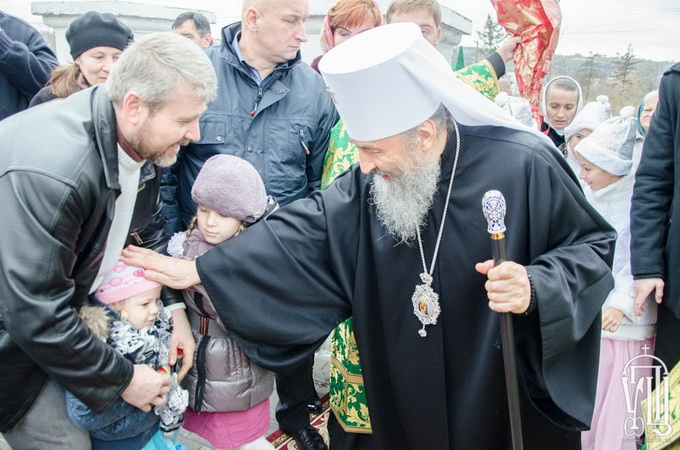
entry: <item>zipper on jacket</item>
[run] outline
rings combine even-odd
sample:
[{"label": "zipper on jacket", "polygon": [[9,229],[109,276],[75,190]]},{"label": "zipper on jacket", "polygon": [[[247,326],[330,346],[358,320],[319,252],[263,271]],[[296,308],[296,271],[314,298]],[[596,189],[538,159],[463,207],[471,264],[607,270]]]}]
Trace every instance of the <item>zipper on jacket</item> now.
[{"label": "zipper on jacket", "polygon": [[207,346],[211,338],[212,337],[205,335],[207,336],[203,336],[197,350],[196,364],[197,372],[195,399],[193,410],[201,413],[204,394],[204,390],[206,381],[206,369],[205,365]]},{"label": "zipper on jacket", "polygon": [[256,114],[258,105],[261,100],[263,95],[263,91],[261,85],[258,89],[258,93],[256,97],[253,109],[250,113],[251,116],[254,116]]},{"label": "zipper on jacket", "polygon": [[133,232],[129,234],[135,239],[135,240],[138,245],[142,245],[144,242],[141,238],[137,232]]},{"label": "zipper on jacket", "polygon": [[305,141],[305,136],[304,129],[302,128],[299,129],[300,142],[307,155],[311,154],[310,153],[310,151]]}]

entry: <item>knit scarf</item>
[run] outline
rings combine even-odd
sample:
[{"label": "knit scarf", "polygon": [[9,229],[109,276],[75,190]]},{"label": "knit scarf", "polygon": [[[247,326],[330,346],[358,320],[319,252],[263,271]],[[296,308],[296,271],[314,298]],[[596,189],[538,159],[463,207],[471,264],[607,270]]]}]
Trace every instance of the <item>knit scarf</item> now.
[{"label": "knit scarf", "polygon": [[189,260],[193,260],[202,255],[209,250],[215,246],[207,242],[198,228],[199,227],[195,227],[192,231],[188,240],[186,254],[185,259]]}]

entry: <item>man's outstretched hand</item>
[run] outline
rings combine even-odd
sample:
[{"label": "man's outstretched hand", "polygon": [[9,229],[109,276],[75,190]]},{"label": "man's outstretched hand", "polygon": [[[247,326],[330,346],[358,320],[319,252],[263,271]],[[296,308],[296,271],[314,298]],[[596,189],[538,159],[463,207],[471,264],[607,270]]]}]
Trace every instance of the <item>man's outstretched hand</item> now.
[{"label": "man's outstretched hand", "polygon": [[152,250],[133,246],[132,245],[124,249],[122,253],[124,261],[127,264],[145,268],[144,277],[175,289],[184,289],[200,283],[200,279],[194,261],[188,261],[162,255]]}]

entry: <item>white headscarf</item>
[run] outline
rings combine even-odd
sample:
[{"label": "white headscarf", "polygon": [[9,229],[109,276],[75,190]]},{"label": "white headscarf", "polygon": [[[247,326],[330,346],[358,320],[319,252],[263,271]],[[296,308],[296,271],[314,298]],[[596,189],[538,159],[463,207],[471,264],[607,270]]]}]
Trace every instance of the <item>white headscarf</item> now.
[{"label": "white headscarf", "polygon": [[547,113],[547,93],[551,84],[556,81],[560,79],[565,79],[569,80],[574,83],[577,88],[578,94],[578,100],[576,110],[576,114],[581,110],[583,103],[583,97],[582,90],[580,85],[574,78],[567,76],[558,76],[553,78],[547,83],[546,83],[542,94],[541,105],[541,109],[545,116],[546,120],[550,126],[558,135],[563,136],[564,134],[564,129],[560,129],[553,126],[553,124],[549,121]]}]

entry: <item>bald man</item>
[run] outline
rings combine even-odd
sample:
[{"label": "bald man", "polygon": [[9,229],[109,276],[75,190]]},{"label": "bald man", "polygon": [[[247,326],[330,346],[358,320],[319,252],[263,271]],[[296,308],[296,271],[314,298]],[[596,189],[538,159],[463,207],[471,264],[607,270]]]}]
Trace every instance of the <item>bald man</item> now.
[{"label": "bald man", "polygon": [[[231,154],[249,161],[260,172],[268,192],[282,205],[305,197],[320,186],[323,159],[329,143],[330,130],[339,119],[321,76],[300,60],[300,45],[307,40],[304,23],[308,16],[308,2],[304,0],[245,0],[241,21],[222,28],[222,46],[205,49],[216,70],[218,78],[218,98],[210,104],[200,121],[201,139],[182,150],[177,164],[167,170],[162,187],[169,233],[185,230],[197,209],[191,198],[191,189],[196,176],[206,160],[215,154]],[[321,437],[310,424],[307,407],[319,402],[312,381],[313,357],[299,367],[295,373],[276,378],[280,402],[276,413],[282,430],[294,437],[300,449],[326,449]],[[245,264],[259,264],[254,260]]]}]

